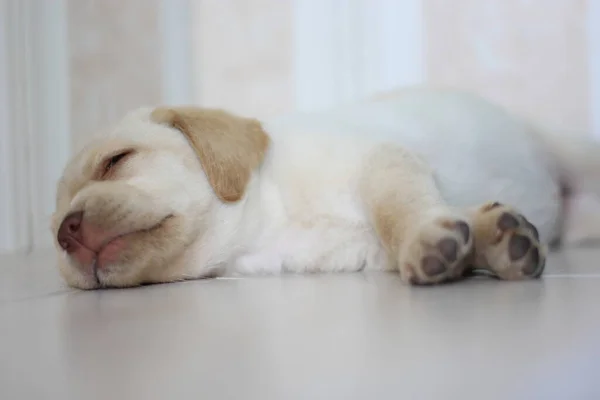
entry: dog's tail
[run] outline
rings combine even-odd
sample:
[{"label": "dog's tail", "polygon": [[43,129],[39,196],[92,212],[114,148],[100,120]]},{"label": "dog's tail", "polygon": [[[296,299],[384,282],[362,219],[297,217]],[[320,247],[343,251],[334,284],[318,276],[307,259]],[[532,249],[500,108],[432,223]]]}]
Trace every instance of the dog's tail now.
[{"label": "dog's tail", "polygon": [[562,197],[563,205],[559,238],[559,242],[569,246],[588,245],[600,246],[600,141],[592,136],[574,132],[553,132],[546,130],[537,130],[539,144],[543,147],[546,158],[556,174],[563,192]]},{"label": "dog's tail", "polygon": [[600,141],[589,135],[571,131],[555,131],[544,129],[535,129],[535,134],[543,147],[547,157],[552,166],[557,173],[563,185],[572,190],[583,190],[600,195]]}]

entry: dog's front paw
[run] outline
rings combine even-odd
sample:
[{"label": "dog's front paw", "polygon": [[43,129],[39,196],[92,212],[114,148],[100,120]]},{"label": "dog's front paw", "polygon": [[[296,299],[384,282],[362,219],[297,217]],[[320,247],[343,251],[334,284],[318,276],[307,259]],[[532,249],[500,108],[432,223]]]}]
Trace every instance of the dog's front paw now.
[{"label": "dog's front paw", "polygon": [[475,231],[476,251],[475,266],[487,269],[502,279],[509,280],[516,280],[530,278],[538,278],[543,273],[546,258],[545,251],[539,241],[539,235],[536,227],[517,211],[498,202],[483,205],[476,213],[473,221]]},{"label": "dog's front paw", "polygon": [[398,259],[400,272],[402,280],[408,283],[419,285],[433,284],[452,281],[462,276],[470,261],[473,253],[473,237],[470,226],[466,221],[459,218],[441,216],[424,223],[406,243],[402,248]]}]

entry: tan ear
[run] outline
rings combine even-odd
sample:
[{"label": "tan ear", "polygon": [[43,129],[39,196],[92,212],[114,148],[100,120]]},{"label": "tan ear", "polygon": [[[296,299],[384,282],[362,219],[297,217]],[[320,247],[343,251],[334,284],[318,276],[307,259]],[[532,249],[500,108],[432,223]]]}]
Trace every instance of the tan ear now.
[{"label": "tan ear", "polygon": [[151,117],[155,122],[171,126],[179,130],[185,135],[196,152],[210,184],[218,197],[225,202],[234,202],[240,200],[243,196],[253,171],[261,165],[270,142],[269,137],[264,131],[260,123],[256,120],[235,116],[222,110],[204,109],[192,107],[179,107],[175,108],[157,108],[152,112]]}]

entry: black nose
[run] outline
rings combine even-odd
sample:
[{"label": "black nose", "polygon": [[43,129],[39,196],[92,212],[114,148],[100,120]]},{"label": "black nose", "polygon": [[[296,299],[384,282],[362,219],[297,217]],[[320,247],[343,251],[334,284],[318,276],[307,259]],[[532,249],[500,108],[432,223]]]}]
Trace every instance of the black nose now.
[{"label": "black nose", "polygon": [[60,246],[67,252],[74,251],[81,240],[81,230],[80,230],[83,217],[83,212],[79,211],[80,212],[75,212],[68,215],[64,218],[59,228],[57,235],[57,240]]}]

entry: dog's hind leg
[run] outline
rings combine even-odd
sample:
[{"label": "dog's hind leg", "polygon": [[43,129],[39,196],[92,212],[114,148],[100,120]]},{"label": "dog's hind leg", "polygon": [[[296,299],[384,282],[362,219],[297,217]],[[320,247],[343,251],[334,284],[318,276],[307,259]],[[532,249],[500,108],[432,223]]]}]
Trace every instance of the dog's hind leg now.
[{"label": "dog's hind leg", "polygon": [[426,163],[416,156],[400,148],[392,146],[383,146],[373,151],[365,163],[364,172],[359,184],[360,195],[378,238],[388,254],[390,269],[398,270],[404,282],[416,284],[433,284],[454,280],[462,276],[473,257],[473,244],[474,240],[471,227],[466,214],[452,210],[443,200],[434,181],[432,172]]}]

